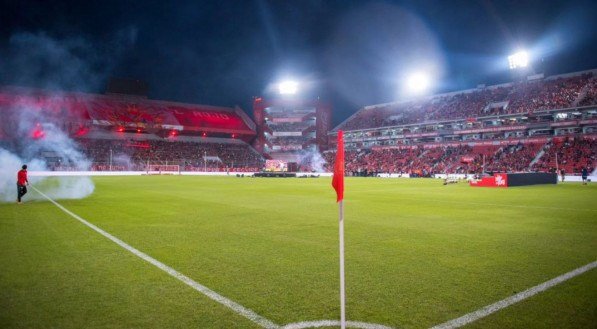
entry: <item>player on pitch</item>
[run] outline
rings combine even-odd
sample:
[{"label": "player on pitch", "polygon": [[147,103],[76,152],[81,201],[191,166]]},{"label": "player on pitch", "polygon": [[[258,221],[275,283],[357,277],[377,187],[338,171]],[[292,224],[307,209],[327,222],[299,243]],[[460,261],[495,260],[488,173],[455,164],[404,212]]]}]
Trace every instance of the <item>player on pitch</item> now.
[{"label": "player on pitch", "polygon": [[27,193],[27,189],[26,185],[28,185],[29,184],[27,176],[27,165],[23,165],[21,170],[19,172],[18,170],[17,178],[17,182],[18,196],[17,203],[20,204],[22,203],[21,200],[23,196]]}]

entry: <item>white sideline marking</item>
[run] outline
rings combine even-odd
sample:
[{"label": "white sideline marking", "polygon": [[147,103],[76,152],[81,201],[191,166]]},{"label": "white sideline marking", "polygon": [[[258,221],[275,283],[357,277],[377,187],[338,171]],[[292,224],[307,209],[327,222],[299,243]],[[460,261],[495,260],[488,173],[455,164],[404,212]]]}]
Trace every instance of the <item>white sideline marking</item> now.
[{"label": "white sideline marking", "polygon": [[595,261],[586,265],[564,274],[514,295],[470,313],[464,315],[460,317],[432,327],[431,329],[445,329],[458,328],[473,322],[521,301],[553,287],[561,283],[597,267],[597,261]]},{"label": "white sideline marking", "polygon": [[33,186],[30,186],[37,192],[63,211],[87,226],[120,246],[130,252],[160,269],[182,282],[215,301],[227,307],[236,313],[265,328],[279,328],[278,325],[249,309],[225,297],[202,285],[181,273],[159,261],[133,247],[121,240],[75,214],[56,202]]},{"label": "white sideline marking", "polygon": [[[320,320],[318,321],[311,321],[294,323],[288,324],[282,327],[282,329],[304,329],[308,328],[331,327],[341,327],[341,321],[337,320]],[[382,325],[362,322],[350,321],[346,321],[346,327],[352,328],[371,329],[391,329],[393,328]]]}]

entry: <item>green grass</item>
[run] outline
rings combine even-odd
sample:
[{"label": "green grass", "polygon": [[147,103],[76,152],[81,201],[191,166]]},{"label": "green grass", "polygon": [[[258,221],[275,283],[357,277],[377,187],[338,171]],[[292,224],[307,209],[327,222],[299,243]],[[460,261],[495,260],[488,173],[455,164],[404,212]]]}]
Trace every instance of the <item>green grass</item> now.
[{"label": "green grass", "polygon": [[[597,252],[597,185],[565,184],[504,189],[472,188],[462,184],[442,186],[439,180],[357,179],[346,180],[345,203],[347,319],[403,328],[425,328],[453,319],[596,260]],[[280,325],[296,322],[339,318],[338,239],[337,207],[329,179],[263,179],[224,177],[157,176],[151,177],[95,177],[96,191],[87,199],[59,201],[63,206],[124,241],[204,285]],[[256,328],[255,324],[204,296],[89,229],[48,202],[31,202],[21,205],[0,203],[0,328]],[[476,328],[595,328],[597,321],[597,270],[591,271],[470,325]]]}]

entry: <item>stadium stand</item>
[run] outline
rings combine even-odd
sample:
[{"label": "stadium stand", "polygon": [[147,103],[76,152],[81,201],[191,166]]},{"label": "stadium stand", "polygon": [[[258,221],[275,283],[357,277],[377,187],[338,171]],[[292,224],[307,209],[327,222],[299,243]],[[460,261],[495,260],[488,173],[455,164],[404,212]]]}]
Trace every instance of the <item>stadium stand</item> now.
[{"label": "stadium stand", "polygon": [[[475,147],[465,144],[456,146],[430,145],[424,145],[400,148],[377,148],[346,152],[346,172],[355,176],[363,176],[376,175],[381,173],[400,174],[408,174],[412,176],[428,177],[434,174],[479,174],[483,171],[488,172],[554,172],[556,168],[564,169],[569,173],[579,173],[584,166],[591,172],[595,170],[595,157],[597,153],[597,136],[568,137],[565,141],[551,142],[546,139],[542,142],[535,140],[528,142],[521,140],[510,143],[506,141],[502,146]],[[329,164],[333,163],[335,151],[327,151],[325,157]],[[545,149],[548,150],[533,165],[533,160]],[[559,160],[556,166],[555,153],[558,153]],[[331,171],[331,164],[327,168]]]},{"label": "stadium stand", "polygon": [[546,152],[533,166],[534,169],[540,171],[547,171],[552,168],[556,168],[556,159],[558,162],[558,167],[569,173],[578,172],[585,166],[591,173],[595,168],[595,164],[597,147],[597,143],[595,137],[582,139],[578,138],[563,138],[555,139],[545,145]]},{"label": "stadium stand", "polygon": [[[579,173],[584,166],[593,173],[597,151],[597,70],[540,78],[438,95],[416,100],[364,107],[336,128],[345,130],[346,156],[346,172],[355,175],[369,175],[384,173],[424,176],[447,173],[516,172],[564,170],[568,173]],[[313,149],[319,144],[320,132],[329,121],[329,107],[318,112],[309,106],[275,110],[261,100],[256,100],[259,125],[254,123],[239,109],[151,100],[132,96],[73,93],[57,93],[13,87],[0,88],[0,109],[4,120],[0,120],[0,144],[13,144],[15,125],[24,115],[32,113],[37,125],[30,128],[30,138],[43,138],[44,124],[51,123],[74,138],[93,163],[93,170],[144,170],[150,165],[177,165],[181,170],[242,171],[259,171],[263,166],[264,156],[298,163],[303,170],[312,170],[297,158],[298,152]],[[334,158],[333,151],[322,154],[329,170]],[[68,164],[54,163],[56,169],[68,168]]]},{"label": "stadium stand", "polygon": [[587,83],[587,85],[581,93],[581,99],[578,103],[579,106],[585,106],[590,105],[597,104],[597,82],[594,77],[588,85]]},{"label": "stadium stand", "polygon": [[576,104],[589,105],[595,105],[595,83],[593,79],[594,72],[590,72],[568,77],[557,77],[535,81],[519,82],[434,96],[426,99],[397,103],[376,105],[365,107],[336,128],[348,131],[363,129],[447,120],[473,118],[504,114],[531,113],[535,111],[566,108]]},{"label": "stadium stand", "polygon": [[[417,176],[427,176],[440,173],[478,173],[482,171],[501,172],[554,171],[561,168],[570,173],[579,173],[584,166],[592,173],[597,149],[595,134],[597,130],[597,70],[582,72],[544,78],[541,74],[517,82],[431,96],[426,98],[395,103],[366,106],[338,126],[332,131],[344,130],[347,150],[346,170],[356,175],[369,175],[381,173],[406,173]],[[333,152],[327,152],[325,159],[333,159]]]},{"label": "stadium stand", "polygon": [[549,80],[525,83],[518,83],[512,87],[512,91],[508,98],[510,101],[508,108],[508,113],[520,113],[533,112],[539,110],[545,110],[562,108],[566,108],[572,106],[579,96],[584,86],[587,85],[593,74],[582,74],[582,75],[563,78],[559,77],[553,80]]},{"label": "stadium stand", "polygon": [[140,141],[132,139],[120,140],[92,139],[87,138],[77,140],[94,164],[92,169],[96,170],[105,169],[111,162],[113,166],[117,166],[123,170],[145,170],[147,164],[158,165],[179,165],[184,171],[198,171],[207,169],[209,171],[259,171],[262,164],[262,157],[245,143],[221,143],[151,140]]},{"label": "stadium stand", "polygon": [[[29,134],[32,139],[43,138],[45,129],[51,124],[72,137],[79,145],[82,151],[88,155],[94,170],[143,170],[146,165],[176,165],[185,170],[234,171],[259,171],[265,159],[248,144],[256,136],[255,125],[240,108],[228,108],[152,100],[142,97],[115,95],[101,95],[78,93],[57,93],[40,90],[12,87],[0,88],[0,110],[4,119],[0,123],[0,141],[8,148],[13,148],[19,144],[14,138],[20,136],[15,129],[19,122],[35,123]],[[56,169],[68,169],[68,164],[61,163],[59,159],[50,159],[48,163]]]}]

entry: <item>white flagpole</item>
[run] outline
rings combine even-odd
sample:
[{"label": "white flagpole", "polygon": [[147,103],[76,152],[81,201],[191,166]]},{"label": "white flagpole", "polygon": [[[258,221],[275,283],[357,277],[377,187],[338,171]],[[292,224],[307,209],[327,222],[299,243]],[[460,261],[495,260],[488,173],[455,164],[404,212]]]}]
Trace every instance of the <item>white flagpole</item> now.
[{"label": "white flagpole", "polygon": [[346,329],[345,308],[345,285],[344,262],[344,214],[343,199],[339,203],[339,237],[340,259],[340,290],[341,312],[341,329]]},{"label": "white flagpole", "polygon": [[[561,171],[560,173],[559,166],[558,156],[557,149],[555,154],[556,168],[556,177],[557,177],[561,176]],[[564,177],[562,175],[561,180],[562,182],[564,181]]]}]

